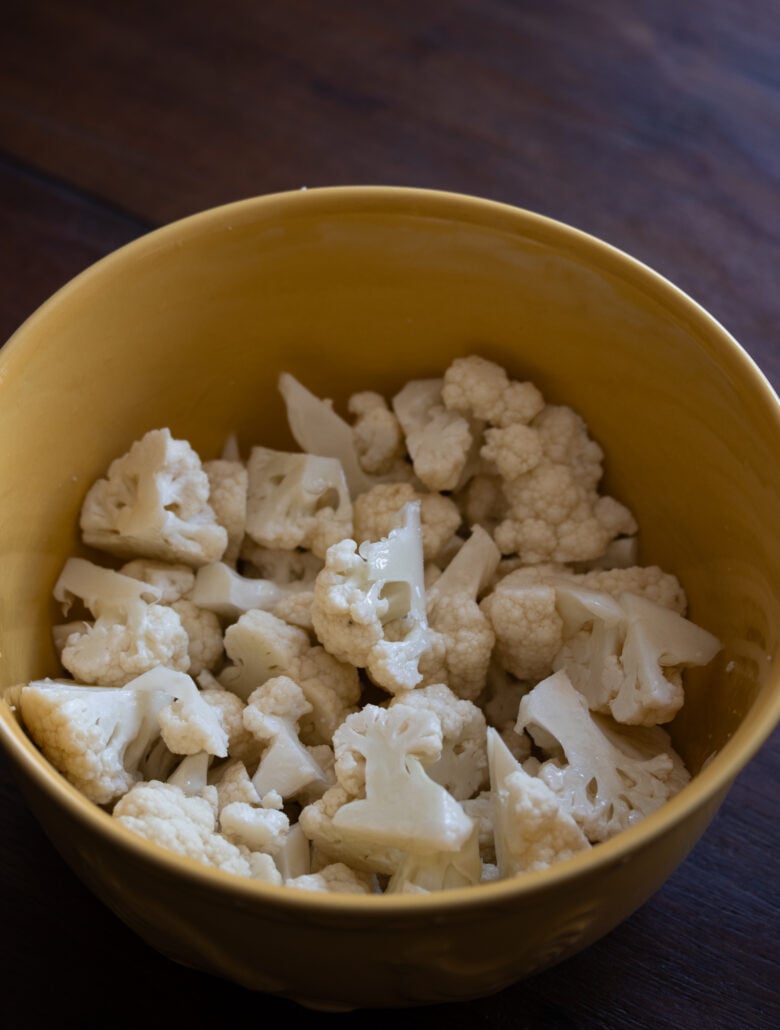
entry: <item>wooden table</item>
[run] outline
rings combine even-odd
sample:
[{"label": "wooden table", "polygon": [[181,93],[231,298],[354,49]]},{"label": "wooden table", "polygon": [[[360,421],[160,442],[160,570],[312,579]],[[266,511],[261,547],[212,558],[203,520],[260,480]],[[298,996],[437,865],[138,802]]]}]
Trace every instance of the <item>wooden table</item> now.
[{"label": "wooden table", "polygon": [[[0,14],[0,340],[52,292],[95,259],[166,221],[240,197],[305,186],[364,183],[424,186],[478,194],[538,211],[593,233],[650,264],[696,298],[733,332],[777,387],[780,383],[780,187],[780,10],[774,0],[450,0],[385,0],[381,5],[351,0],[136,2],[6,0]],[[780,1026],[778,900],[780,736],[776,733],[743,773],[702,841],[661,891],[621,927],[579,956],[487,1000],[404,1013],[409,1028],[445,1020],[448,1027],[728,1027],[738,1030]],[[177,967],[150,950],[94,899],[66,868],[30,817],[3,761],[0,765],[2,898],[0,1022],[10,1029],[49,1019],[91,1028],[170,1024],[194,1028],[249,1017],[359,1026],[365,1015],[325,1016]]]}]

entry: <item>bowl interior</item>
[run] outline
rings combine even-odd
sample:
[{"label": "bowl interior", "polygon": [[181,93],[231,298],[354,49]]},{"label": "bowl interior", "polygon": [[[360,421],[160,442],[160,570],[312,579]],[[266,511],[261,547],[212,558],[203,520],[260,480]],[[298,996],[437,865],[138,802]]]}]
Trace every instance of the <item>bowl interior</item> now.
[{"label": "bowl interior", "polygon": [[279,371],[290,370],[316,392],[342,402],[354,390],[372,388],[391,394],[409,378],[439,375],[453,357],[477,351],[540,385],[548,400],[576,407],[606,451],[606,487],[634,510],[640,522],[641,560],[676,572],[689,592],[692,617],[723,639],[724,652],[704,673],[690,675],[687,704],[672,726],[676,743],[694,772],[729,740],[751,711],[758,717],[769,700],[771,664],[777,645],[780,573],[777,402],[759,373],[723,330],[667,282],[609,247],[543,218],[491,203],[423,191],[333,189],[281,195],[231,205],[168,227],[118,252],[88,271],[36,313],[3,351],[0,381],[0,546],[3,560],[1,638],[3,685],[58,671],[49,640],[50,590],[66,555],[78,549],[77,516],[84,492],[111,460],[148,429],[164,425],[192,442],[204,458],[217,455],[229,432],[242,444],[291,445],[276,384]]}]

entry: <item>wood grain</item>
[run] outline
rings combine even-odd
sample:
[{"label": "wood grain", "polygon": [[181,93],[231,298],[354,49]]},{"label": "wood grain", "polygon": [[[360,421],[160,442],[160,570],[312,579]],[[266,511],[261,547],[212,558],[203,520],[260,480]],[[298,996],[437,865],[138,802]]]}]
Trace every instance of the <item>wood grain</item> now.
[{"label": "wood grain", "polygon": [[[161,223],[239,197],[307,186],[382,182],[463,191],[529,208],[589,231],[648,263],[697,299],[739,339],[776,386],[780,385],[780,290],[780,11],[776,2],[724,0],[488,0],[264,3],[247,0],[113,3],[5,0],[0,15],[0,337],[5,339],[43,299],[93,261]],[[778,888],[780,735],[776,732],[737,781],[704,839],[658,894],[609,936],[570,961],[490,999],[403,1014],[410,1027],[445,1019],[450,1027],[772,1027],[780,1025],[780,901]],[[246,1006],[260,1017],[358,1023],[366,1014],[331,1016],[300,1012],[290,1003],[257,995],[171,964],[150,950],[98,903],[61,862],[27,811],[0,757],[0,854],[3,889],[1,1021],[9,1029],[67,1017],[79,1027],[121,1027],[173,1019],[190,1027],[211,1027]]]}]

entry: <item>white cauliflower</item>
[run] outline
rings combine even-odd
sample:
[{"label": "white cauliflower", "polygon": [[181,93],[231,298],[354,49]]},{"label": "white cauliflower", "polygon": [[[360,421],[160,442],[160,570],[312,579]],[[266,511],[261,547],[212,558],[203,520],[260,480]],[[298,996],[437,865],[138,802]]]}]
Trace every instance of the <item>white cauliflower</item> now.
[{"label": "white cauliflower", "polygon": [[94,624],[84,623],[84,629],[75,628],[67,637],[61,652],[62,665],[82,683],[99,683],[105,686],[120,686],[160,664],[182,672],[189,669],[189,640],[178,613],[168,606],[156,603],[160,595],[158,588],[79,558],[71,558],[66,563],[54,588],[54,596],[67,611],[74,597],[80,599],[95,617]]},{"label": "white cauliflower", "polygon": [[357,670],[351,665],[331,655],[321,646],[312,644],[307,633],[299,627],[289,625],[269,612],[254,610],[246,613],[226,630],[224,641],[227,654],[233,663],[221,672],[219,682],[246,700],[254,689],[273,677],[282,675],[290,677],[299,685],[312,709],[301,725],[301,737],[308,744],[329,743],[335,729],[354,708],[360,698],[360,685]]},{"label": "white cauliflower", "polygon": [[566,670],[572,682],[584,694],[590,709],[611,714],[618,722],[649,726],[670,721],[682,706],[684,699],[682,671],[685,667],[708,665],[721,648],[720,642],[711,634],[670,609],[634,594],[624,593],[617,598],[618,613],[577,609],[569,610],[566,617],[566,642],[553,660],[553,668]]},{"label": "white cauliflower", "polygon": [[191,567],[182,563],[172,563],[139,558],[123,565],[119,570],[122,575],[128,576],[153,586],[159,592],[158,603],[171,604],[188,594],[195,582],[195,572]]},{"label": "white cauliflower", "polygon": [[110,464],[107,478],[98,480],[87,493],[81,512],[81,526],[84,542],[99,549],[126,558],[142,557],[196,566],[221,559],[228,542],[227,532],[217,521],[209,502],[209,481],[198,456],[188,442],[174,439],[168,428],[151,431],[133,445],[127,453]]},{"label": "white cauliflower", "polygon": [[322,558],[330,545],[350,535],[352,531],[352,506],[346,480],[340,462],[333,458],[281,452],[262,447],[253,447],[248,464],[248,489],[246,533],[256,543],[266,548],[292,549],[299,547],[308,548]]},{"label": "white cauliflower", "polygon": [[188,754],[203,750],[223,756],[227,753],[227,738],[202,710],[196,698],[197,688],[187,676],[164,669],[155,669],[120,688],[78,685],[68,682],[47,680],[35,681],[21,688],[19,702],[23,721],[32,738],[55,767],[87,797],[99,804],[107,804],[125,792],[140,779],[148,757],[164,732],[167,751]]},{"label": "white cauliflower", "polygon": [[543,869],[591,847],[589,840],[566,809],[559,796],[540,778],[529,775],[516,760],[495,729],[488,729],[488,749],[491,789],[493,797],[493,825],[497,867],[501,878],[515,876],[527,871]]},{"label": "white cauliflower", "polygon": [[424,683],[445,681],[457,696],[471,700],[477,699],[485,688],[488,669],[496,637],[491,622],[479,606],[478,597],[491,581],[501,556],[488,533],[479,526],[475,526],[470,536],[427,592],[427,613],[431,639],[431,648],[423,657],[420,664]]},{"label": "white cauliflower", "polygon": [[458,851],[446,851],[420,854],[408,852],[388,883],[384,893],[428,893],[442,890],[476,885],[481,882],[483,869],[479,845],[480,836],[478,827],[475,823],[472,832]]},{"label": "white cauliflower", "polygon": [[371,487],[371,479],[364,471],[358,456],[357,440],[351,426],[334,411],[331,400],[319,398],[287,372],[279,376],[279,390],[285,403],[290,430],[297,444],[308,454],[331,459],[339,464],[342,470],[352,498]]},{"label": "white cauliflower", "polygon": [[299,739],[298,726],[303,716],[311,712],[312,708],[300,687],[288,676],[275,676],[251,693],[243,713],[244,726],[261,742],[267,744],[252,780],[254,786],[261,799],[272,791],[276,791],[284,799],[303,797],[307,800],[321,796],[330,784],[326,774],[312,753]]},{"label": "white cauliflower", "polygon": [[439,719],[442,733],[442,748],[440,757],[426,768],[427,774],[458,800],[470,798],[487,783],[486,724],[482,711],[471,701],[459,698],[443,682],[400,693],[389,702],[391,710],[397,703],[431,712]]},{"label": "white cauliflower", "polygon": [[346,893],[369,894],[377,892],[374,878],[369,874],[354,870],[345,864],[336,862],[325,866],[317,872],[289,878],[285,880],[285,885],[296,889],[329,893]]},{"label": "white cauliflower", "polygon": [[352,429],[354,443],[363,472],[373,475],[384,475],[403,468],[402,464],[405,452],[405,443],[402,429],[395,414],[381,395],[371,391],[363,391],[350,396],[347,406],[350,414],[354,416]]},{"label": "white cauliflower", "polygon": [[[527,446],[520,451],[521,441],[514,440],[511,449],[501,446],[502,465],[507,475],[502,476],[503,490],[508,506],[507,514],[495,529],[494,538],[502,553],[519,555],[525,564],[553,561],[568,562],[598,558],[616,536],[636,534],[637,524],[628,509],[613,498],[599,494],[597,489],[602,473],[603,451],[589,438],[584,420],[569,407],[547,405],[531,424],[538,448],[526,438]],[[541,455],[535,464],[530,456],[529,447]],[[509,459],[510,451],[517,457],[514,469]]]},{"label": "white cauliflower", "polygon": [[[240,574],[223,561],[201,567],[198,571],[188,599],[200,608],[205,609],[227,621],[235,621],[244,613],[253,609],[273,610],[284,600],[305,590],[309,584],[303,580],[294,581],[290,584],[278,584],[273,579],[247,577]],[[313,576],[310,583],[313,589]]]},{"label": "white cauliflower", "polygon": [[465,479],[471,462],[476,458],[475,435],[468,419],[452,411],[446,409],[442,401],[442,379],[428,379],[410,381],[392,398],[392,407],[404,432],[407,451],[412,460],[415,475],[431,491],[455,490]]},{"label": "white cauliflower", "polygon": [[433,764],[442,755],[442,722],[430,709],[398,703],[386,709],[370,704],[345,720],[334,736],[334,751],[336,755],[336,774],[340,784],[351,794],[362,783],[362,795],[340,806],[332,815],[333,826],[349,841],[417,853],[460,850],[472,832],[473,824],[453,797],[426,773],[424,766]]},{"label": "white cauliflower", "polygon": [[113,816],[121,824],[138,835],[168,850],[213,868],[244,877],[250,877],[281,885],[282,879],[272,861],[257,861],[249,848],[232,843],[218,831],[214,808],[207,799],[197,796],[188,796],[174,784],[152,781],[136,784],[114,807]]},{"label": "white cauliflower", "polygon": [[242,462],[223,459],[217,459],[204,462],[203,467],[208,478],[210,490],[209,501],[219,524],[225,528],[227,535],[227,545],[221,560],[233,565],[238,557],[246,526],[248,478],[247,470]]},{"label": "white cauliflower", "polygon": [[187,651],[189,659],[188,671],[194,678],[205,670],[212,670],[218,665],[223,654],[223,637],[221,624],[214,613],[199,607],[187,597],[172,603],[171,607],[177,614],[188,639]]},{"label": "white cauliflower", "polygon": [[495,363],[475,355],[454,360],[445,372],[442,390],[442,399],[448,410],[458,412],[497,427],[529,422],[544,408],[544,400],[538,389],[531,383],[511,381],[505,370]]},{"label": "white cauliflower", "polygon": [[346,539],[332,546],[327,553],[325,568],[317,575],[312,606],[312,620],[317,636],[328,652],[343,662],[366,669],[374,682],[391,693],[414,687],[423,679],[417,665],[420,657],[430,644],[426,613],[419,501],[406,504],[400,515],[401,525],[377,542],[365,542],[358,547],[354,540]]},{"label": "white cauliflower", "polygon": [[517,725],[518,732],[528,731],[539,748],[554,756],[541,763],[536,773],[558,797],[563,805],[591,842],[604,840],[629,827],[661,806],[679,787],[679,780],[675,775],[676,763],[668,753],[662,752],[648,758],[639,758],[617,745],[605,734],[589,711],[584,698],[572,685],[565,672],[561,671],[537,684],[520,702]]},{"label": "white cauliflower", "polygon": [[438,493],[418,492],[409,482],[378,484],[356,498],[353,507],[354,537],[358,543],[377,540],[388,535],[397,524],[398,514],[406,503],[419,502],[424,561],[435,561],[450,544],[461,523],[461,515],[455,503],[450,498]]}]

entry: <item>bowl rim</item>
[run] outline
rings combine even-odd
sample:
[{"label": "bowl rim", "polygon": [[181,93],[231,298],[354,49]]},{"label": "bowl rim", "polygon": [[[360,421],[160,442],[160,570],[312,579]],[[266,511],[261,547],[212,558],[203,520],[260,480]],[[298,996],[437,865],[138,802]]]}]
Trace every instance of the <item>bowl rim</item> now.
[{"label": "bowl rim", "polygon": [[[594,875],[609,866],[626,862],[655,838],[672,833],[685,819],[714,804],[710,819],[734,780],[780,723],[780,685],[776,683],[757,698],[732,736],[679,793],[632,827],[582,853],[544,869],[480,885],[421,894],[370,895],[315,892],[274,885],[214,869],[170,851],[133,833],[88,799],[59,774],[27,736],[5,698],[0,703],[0,742],[20,773],[24,772],[48,798],[93,832],[128,850],[139,862],[150,862],[187,879],[194,885],[236,897],[252,896],[285,908],[364,917],[369,913],[418,914],[464,911],[553,890],[585,873]],[[604,240],[558,220],[518,206],[468,194],[425,188],[376,185],[342,185],[291,190],[246,197],[190,214],[148,232],[104,256],[65,283],[24,320],[0,350],[0,388],[11,366],[21,358],[27,332],[72,293],[129,260],[142,261],[151,253],[209,231],[231,231],[235,223],[311,210],[319,204],[320,214],[401,213],[411,217],[477,224],[483,229],[524,236],[576,254],[595,268],[627,280],[706,331],[716,343],[720,364],[735,371],[774,422],[780,442],[780,400],[762,370],[730,333],[700,304],[654,269]],[[777,681],[780,673],[768,674]]]}]

